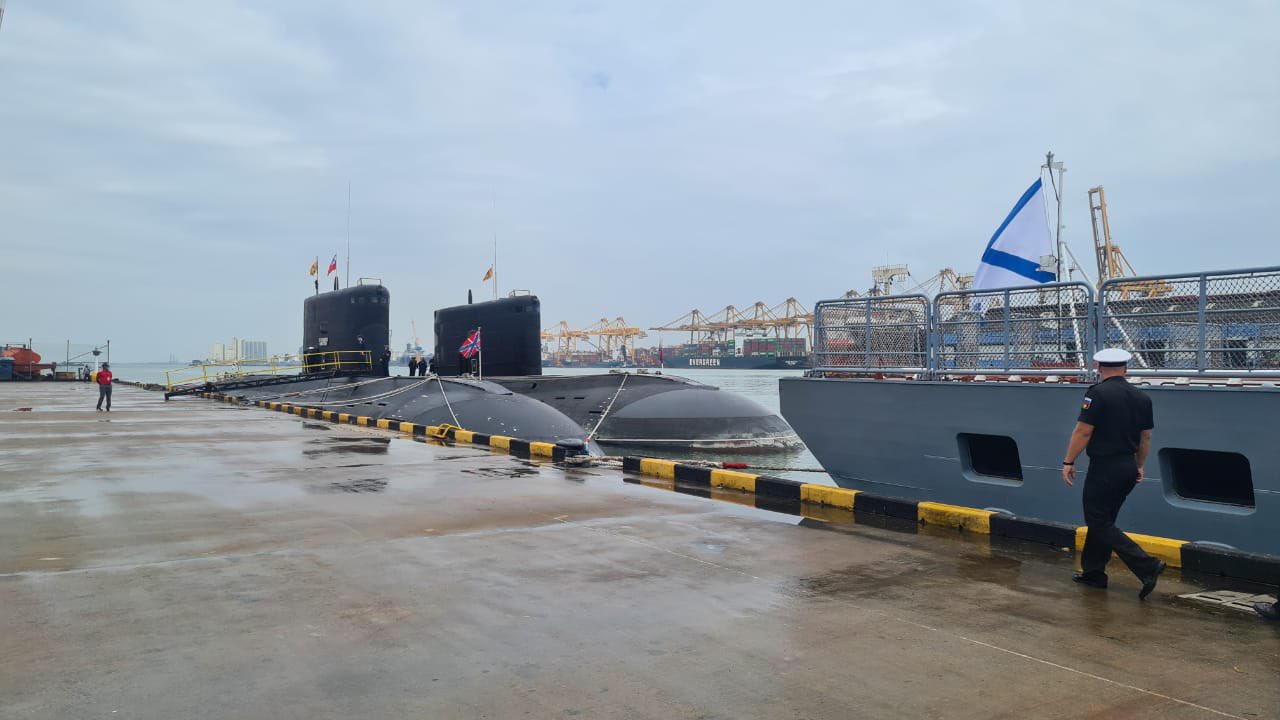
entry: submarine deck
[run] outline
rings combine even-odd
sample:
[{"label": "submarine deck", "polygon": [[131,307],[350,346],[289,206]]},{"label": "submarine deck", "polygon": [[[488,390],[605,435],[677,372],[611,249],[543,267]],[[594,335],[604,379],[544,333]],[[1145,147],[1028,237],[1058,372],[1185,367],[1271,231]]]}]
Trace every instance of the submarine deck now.
[{"label": "submarine deck", "polygon": [[1136,601],[1136,583],[1117,568],[1109,593],[1071,584],[1072,558],[1050,548],[1016,543],[989,544],[871,524],[837,525],[626,483],[616,470],[543,465],[468,446],[447,447],[398,435],[189,398],[164,403],[159,394],[118,385],[114,413],[95,413],[93,386],[61,384],[0,385],[0,716],[10,718],[123,717],[423,718],[482,717],[690,718],[1003,717],[1253,718],[1280,714],[1280,628],[1232,611],[1206,609],[1175,597],[1201,588],[1171,571],[1149,602]]}]

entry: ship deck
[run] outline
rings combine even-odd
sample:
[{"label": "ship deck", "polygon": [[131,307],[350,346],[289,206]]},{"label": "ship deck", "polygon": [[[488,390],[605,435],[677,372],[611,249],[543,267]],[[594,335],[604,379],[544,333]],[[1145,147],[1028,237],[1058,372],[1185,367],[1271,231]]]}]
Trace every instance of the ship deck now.
[{"label": "ship deck", "polygon": [[565,469],[464,446],[448,447],[377,430],[331,424],[193,398],[164,402],[159,394],[117,385],[114,413],[93,413],[96,388],[78,383],[0,384],[0,716],[11,718],[117,717],[426,718],[475,717],[688,718],[1008,717],[1273,718],[1280,708],[1280,627],[1234,611],[1207,608],[1176,597],[1203,587],[1171,571],[1149,602],[1136,601],[1137,583],[1117,567],[1108,593],[1074,586],[1071,556],[1044,546],[962,541],[952,533],[907,532],[880,523],[835,525],[628,483],[611,468]]}]

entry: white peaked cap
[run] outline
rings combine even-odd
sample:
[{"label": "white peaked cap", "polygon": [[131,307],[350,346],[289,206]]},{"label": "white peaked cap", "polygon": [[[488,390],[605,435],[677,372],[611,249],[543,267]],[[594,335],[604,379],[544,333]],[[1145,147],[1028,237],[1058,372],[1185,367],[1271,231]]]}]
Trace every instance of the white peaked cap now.
[{"label": "white peaked cap", "polygon": [[1125,350],[1118,348],[1107,348],[1097,352],[1092,358],[1096,362],[1106,364],[1117,364],[1128,363],[1132,358],[1132,354]]}]

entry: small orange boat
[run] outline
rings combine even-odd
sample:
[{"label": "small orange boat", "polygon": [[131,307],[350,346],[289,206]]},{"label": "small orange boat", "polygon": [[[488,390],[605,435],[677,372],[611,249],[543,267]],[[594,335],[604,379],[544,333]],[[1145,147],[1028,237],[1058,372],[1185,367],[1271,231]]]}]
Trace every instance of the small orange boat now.
[{"label": "small orange boat", "polygon": [[15,379],[36,379],[43,370],[52,370],[56,367],[56,363],[52,364],[41,363],[42,356],[25,346],[12,346],[6,345],[0,352],[0,357],[6,357],[13,358],[13,374]]}]

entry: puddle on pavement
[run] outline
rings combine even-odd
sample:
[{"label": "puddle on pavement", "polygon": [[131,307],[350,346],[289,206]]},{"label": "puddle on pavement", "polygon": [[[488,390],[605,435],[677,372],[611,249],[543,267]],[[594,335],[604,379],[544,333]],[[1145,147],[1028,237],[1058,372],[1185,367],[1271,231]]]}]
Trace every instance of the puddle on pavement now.
[{"label": "puddle on pavement", "polygon": [[310,447],[303,449],[302,454],[308,457],[319,456],[329,454],[388,454],[391,445],[392,437],[331,437],[322,439],[309,440]]},{"label": "puddle on pavement", "polygon": [[535,467],[523,466],[511,466],[509,467],[500,467],[492,468],[488,467],[470,468],[462,468],[459,472],[488,477],[510,478],[525,477],[539,474],[539,470]]},{"label": "puddle on pavement", "polygon": [[318,486],[310,488],[315,492],[348,493],[376,493],[383,492],[388,486],[388,480],[374,478],[330,482],[324,486]]}]

